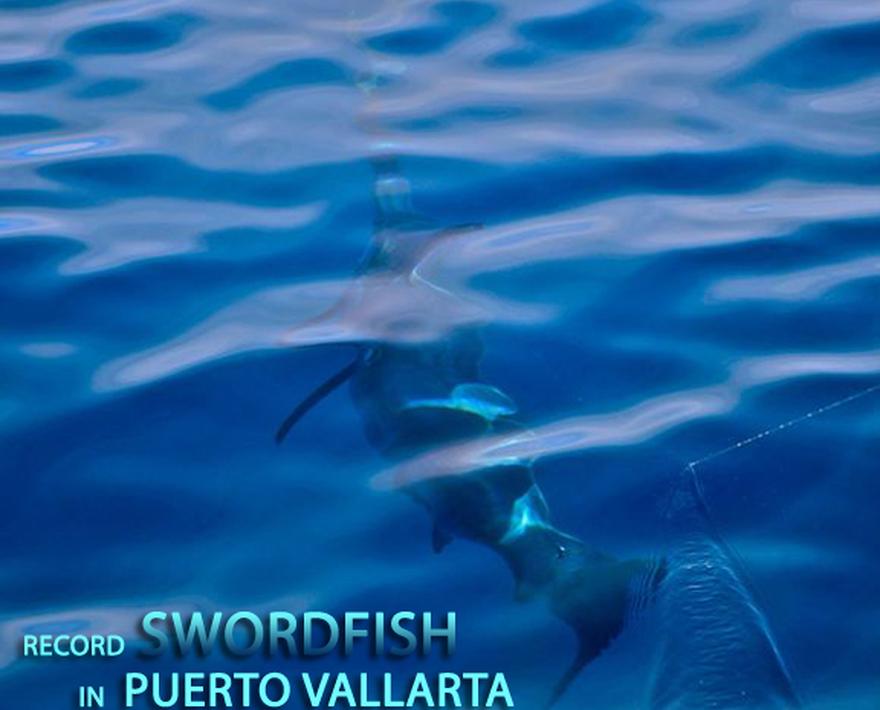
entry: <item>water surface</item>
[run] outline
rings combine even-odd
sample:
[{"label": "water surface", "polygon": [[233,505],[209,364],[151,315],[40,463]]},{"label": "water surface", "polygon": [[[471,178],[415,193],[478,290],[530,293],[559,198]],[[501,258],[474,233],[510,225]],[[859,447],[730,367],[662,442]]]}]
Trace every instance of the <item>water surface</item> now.
[{"label": "water surface", "polygon": [[[511,1],[247,3],[17,0],[0,4],[0,328],[0,442],[6,506],[0,529],[0,694],[18,710],[66,707],[76,683],[116,683],[120,668],[99,663],[33,665],[13,659],[21,630],[73,623],[92,629],[125,629],[147,607],[457,609],[463,622],[454,666],[507,671],[520,707],[538,707],[574,651],[569,633],[538,606],[516,605],[504,563],[480,547],[457,541],[438,557],[431,552],[429,520],[406,497],[373,484],[397,473],[370,448],[344,388],[304,419],[281,450],[271,440],[276,426],[305,393],[352,358],[351,340],[403,338],[394,325],[407,308],[430,314],[428,329],[407,335],[431,341],[467,324],[483,330],[485,377],[511,396],[538,438],[530,440],[541,484],[560,527],[618,556],[652,554],[665,545],[664,507],[683,464],[877,383],[880,376],[880,107],[880,8],[873,2]],[[875,708],[880,650],[877,397],[869,396],[701,465],[706,495],[719,527],[744,561],[807,707]],[[334,333],[301,328],[345,292],[374,229],[372,157],[395,154],[416,211],[435,225],[480,224],[467,239],[434,253],[425,271],[454,297],[419,300],[387,287]],[[635,634],[621,640],[579,677],[562,707],[641,707],[651,658]]]}]

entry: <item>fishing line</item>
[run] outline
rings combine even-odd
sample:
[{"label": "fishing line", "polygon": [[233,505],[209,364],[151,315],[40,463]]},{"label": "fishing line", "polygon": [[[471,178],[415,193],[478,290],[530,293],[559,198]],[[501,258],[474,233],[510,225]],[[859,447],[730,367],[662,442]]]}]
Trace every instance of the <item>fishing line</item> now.
[{"label": "fishing line", "polygon": [[[821,416],[833,410],[869,396],[880,391],[880,382],[818,407],[798,416],[785,421],[687,463],[682,472],[691,491],[695,505],[699,511],[710,536],[721,549],[736,571],[739,579],[746,587],[756,603],[756,610],[767,609],[766,601],[758,587],[751,578],[743,558],[732,544],[725,539],[711,513],[697,468],[703,464],[719,458],[735,451],[744,449],[751,445]],[[789,690],[796,702],[801,703],[798,693],[792,680],[793,676],[786,660],[781,653],[763,612],[759,612],[767,639],[785,677]]]},{"label": "fishing line", "polygon": [[[753,444],[826,414],[831,411],[866,397],[880,390],[880,382],[813,409],[803,414],[766,429],[687,463],[684,467],[683,472],[687,477],[696,503],[705,519],[713,530],[713,537],[720,541],[722,537],[718,531],[711,514],[704,490],[702,480],[697,470],[699,466],[738,450],[742,450]],[[726,547],[732,550],[725,542]]]},{"label": "fishing line", "polygon": [[[814,409],[776,425],[687,463],[684,468],[696,504],[712,538],[721,548],[738,571],[740,580],[746,584],[751,594],[759,603],[759,608],[767,608],[761,592],[751,578],[744,560],[735,547],[723,537],[711,513],[697,467],[737,450],[741,450],[755,443],[814,419],[838,408],[869,396],[874,393],[880,391],[880,382]],[[797,699],[797,692],[792,681],[792,674],[785,659],[780,652],[769,626],[764,619],[767,638],[785,675],[794,698]]]},{"label": "fishing line", "polygon": [[769,428],[687,463],[686,467],[695,473],[695,467],[703,464],[732,452],[746,447],[768,437],[772,436],[845,405],[854,402],[880,390],[880,382],[864,389],[821,406],[796,417]]}]

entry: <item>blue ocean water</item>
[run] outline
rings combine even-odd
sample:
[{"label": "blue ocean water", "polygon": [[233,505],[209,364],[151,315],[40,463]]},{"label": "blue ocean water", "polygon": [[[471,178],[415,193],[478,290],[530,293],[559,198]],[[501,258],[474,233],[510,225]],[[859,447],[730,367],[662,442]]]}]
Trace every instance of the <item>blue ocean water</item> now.
[{"label": "blue ocean water", "polygon": [[[575,652],[571,632],[538,604],[517,604],[507,567],[491,550],[460,540],[434,555],[429,518],[408,497],[381,484],[402,474],[371,447],[346,387],[334,392],[296,425],[282,448],[272,441],[277,425],[315,386],[352,360],[353,342],[441,341],[462,327],[480,329],[484,377],[518,404],[517,416],[534,434],[523,442],[558,526],[619,557],[664,554],[671,533],[667,512],[684,464],[712,456],[697,467],[714,524],[740,560],[805,707],[876,708],[880,694],[880,525],[877,472],[880,394],[868,395],[800,421],[801,416],[880,383],[880,5],[868,0],[530,2],[330,0],[279,3],[8,0],[0,4],[0,374],[0,445],[5,506],[0,527],[0,707],[18,710],[69,708],[76,685],[105,683],[115,693],[123,669],[303,669],[297,661],[35,662],[18,659],[17,639],[28,630],[72,629],[126,633],[148,608],[457,610],[461,625],[455,658],[311,662],[308,670],[504,670],[520,708],[539,708]],[[434,227],[480,226],[427,252],[415,279],[381,284],[329,329],[313,321],[347,293],[377,228],[375,158],[396,156],[393,196]],[[558,707],[645,707],[657,644],[627,631],[580,674]],[[407,475],[427,475],[417,460]]]}]

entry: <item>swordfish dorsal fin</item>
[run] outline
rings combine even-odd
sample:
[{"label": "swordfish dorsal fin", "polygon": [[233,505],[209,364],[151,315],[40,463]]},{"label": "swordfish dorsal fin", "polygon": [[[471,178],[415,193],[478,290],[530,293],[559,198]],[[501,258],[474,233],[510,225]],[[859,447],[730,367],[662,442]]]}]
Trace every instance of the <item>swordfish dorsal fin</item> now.
[{"label": "swordfish dorsal fin", "polygon": [[280,445],[294,425],[312,408],[352,376],[360,363],[359,357],[326,380],[308,395],[305,399],[300,402],[281,424],[275,435],[275,442]]}]

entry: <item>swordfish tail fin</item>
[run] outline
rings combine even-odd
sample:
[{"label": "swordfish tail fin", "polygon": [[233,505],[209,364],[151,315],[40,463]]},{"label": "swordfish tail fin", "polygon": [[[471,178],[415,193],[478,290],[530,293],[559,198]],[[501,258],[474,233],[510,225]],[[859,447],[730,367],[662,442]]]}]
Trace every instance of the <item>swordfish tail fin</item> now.
[{"label": "swordfish tail fin", "polygon": [[553,614],[572,629],[577,639],[578,650],[575,658],[556,684],[549,700],[548,708],[560,699],[585,666],[594,660],[617,638],[633,615],[648,604],[663,576],[664,566],[651,560],[632,559],[622,560],[606,554],[549,525],[540,522],[521,529],[519,536],[506,536],[498,551],[506,558],[515,580],[518,599],[544,598]]},{"label": "swordfish tail fin", "polygon": [[571,684],[577,677],[585,666],[593,657],[590,652],[585,650],[583,646],[579,646],[578,654],[572,663],[557,682],[545,706],[548,710],[557,704],[559,700],[563,697]]}]

